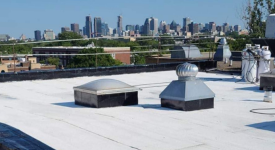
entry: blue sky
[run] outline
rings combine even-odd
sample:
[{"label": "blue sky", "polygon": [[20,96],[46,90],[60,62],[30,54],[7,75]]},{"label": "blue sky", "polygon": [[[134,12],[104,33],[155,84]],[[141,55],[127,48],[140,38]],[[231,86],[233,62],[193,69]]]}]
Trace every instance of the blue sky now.
[{"label": "blue sky", "polygon": [[130,24],[143,24],[146,18],[152,16],[169,23],[173,20],[182,25],[182,17],[190,17],[194,22],[201,23],[205,23],[210,21],[214,21],[218,24],[223,24],[226,20],[231,25],[239,24],[239,25],[243,26],[242,21],[239,19],[237,11],[244,0],[1,0],[0,7],[0,34],[7,34],[18,39],[21,34],[25,34],[29,38],[34,38],[34,30],[38,30],[53,29],[56,34],[60,32],[60,28],[64,26],[70,27],[70,23],[79,23],[81,29],[85,23],[85,16],[90,14],[92,18],[95,17],[101,17],[103,21],[107,22],[113,29],[116,25],[118,15],[122,14],[123,18],[123,26]]}]

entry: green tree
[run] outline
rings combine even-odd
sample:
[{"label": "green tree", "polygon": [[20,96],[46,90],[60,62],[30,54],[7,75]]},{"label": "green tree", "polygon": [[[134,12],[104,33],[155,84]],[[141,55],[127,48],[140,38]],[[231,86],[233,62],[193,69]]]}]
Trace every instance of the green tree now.
[{"label": "green tree", "polygon": [[60,40],[75,39],[80,39],[83,37],[77,33],[73,32],[62,32],[64,33],[59,33],[58,36],[59,41]]},{"label": "green tree", "polygon": [[[72,58],[72,59],[67,67],[70,68],[83,68],[87,67],[106,66],[118,66],[123,64],[119,61],[112,58],[111,55],[107,54],[103,54],[101,55],[82,55],[78,55]],[[92,54],[101,53],[105,53],[103,49],[104,48],[88,48],[90,49],[85,49],[81,50],[78,54]]]},{"label": "green tree", "polygon": [[243,11],[241,17],[244,21],[246,25],[245,25],[250,34],[251,37],[264,37],[265,35],[265,28],[266,26],[265,21],[267,16],[272,13],[275,13],[275,4],[274,0],[253,0],[253,2],[251,5],[251,0],[247,0],[247,1],[242,11]]},{"label": "green tree", "polygon": [[50,57],[45,60],[40,61],[41,64],[45,64],[56,65],[54,66],[58,67],[60,63],[60,59],[56,57]]}]

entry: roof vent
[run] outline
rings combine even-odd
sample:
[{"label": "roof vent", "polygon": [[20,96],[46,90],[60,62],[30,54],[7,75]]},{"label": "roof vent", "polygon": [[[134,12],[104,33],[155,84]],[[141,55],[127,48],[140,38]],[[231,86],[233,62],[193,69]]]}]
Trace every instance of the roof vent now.
[{"label": "roof vent", "polygon": [[131,86],[123,82],[117,80],[111,79],[103,79],[99,80],[93,81],[83,85],[76,87],[74,87],[75,103],[75,104],[85,106],[98,108],[109,107],[124,106],[133,105],[137,105],[138,103],[138,88]]},{"label": "roof vent", "polygon": [[214,56],[214,60],[219,61],[223,61],[227,62],[227,61],[231,56],[232,54],[230,50],[229,45],[227,45],[227,41],[226,38],[221,38],[221,39],[216,52]]},{"label": "roof vent", "polygon": [[176,81],[172,81],[165,90],[161,93],[159,97],[161,98],[161,106],[178,110],[189,111],[204,109],[214,108],[214,99],[215,95],[209,87],[202,81],[196,78],[196,76],[198,72],[198,68],[195,64],[186,63],[179,65],[176,70],[176,72],[179,78]]}]

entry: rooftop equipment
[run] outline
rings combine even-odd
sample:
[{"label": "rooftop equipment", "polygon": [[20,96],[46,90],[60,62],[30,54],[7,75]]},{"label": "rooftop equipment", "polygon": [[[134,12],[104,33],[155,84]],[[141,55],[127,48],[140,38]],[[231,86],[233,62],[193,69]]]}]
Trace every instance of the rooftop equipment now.
[{"label": "rooftop equipment", "polygon": [[174,50],[183,50],[181,51],[171,51],[171,58],[185,59],[188,58],[197,58],[201,57],[201,55],[200,51],[198,47],[194,45],[176,45],[175,47],[174,45]]},{"label": "rooftop equipment", "polygon": [[247,45],[247,48],[242,51],[242,77],[246,82],[255,83],[257,80],[257,62],[258,53],[256,49],[254,49],[258,47],[251,47],[251,45]]},{"label": "rooftop equipment", "polygon": [[174,81],[171,82],[165,90],[161,93],[159,97],[161,98],[161,106],[178,110],[189,111],[214,108],[214,99],[215,95],[209,87],[202,81],[196,78],[196,76],[198,73],[198,68],[195,64],[185,63],[178,66],[177,67],[176,72],[178,76],[178,80]]},{"label": "rooftop equipment", "polygon": [[270,14],[267,19],[266,24],[266,28],[265,37],[268,38],[275,38],[275,27],[274,29],[275,25],[275,14]]},{"label": "rooftop equipment", "polygon": [[117,80],[109,79],[100,79],[102,80],[98,80],[90,82],[81,86],[75,87],[74,88],[75,104],[78,105],[86,106],[96,108],[112,107],[121,106],[137,105],[138,103],[138,88],[131,86],[123,82]]},{"label": "rooftop equipment", "polygon": [[221,39],[216,52],[214,56],[214,60],[219,61],[223,61],[227,62],[227,61],[231,56],[232,54],[230,50],[229,45],[227,45],[227,41],[226,38],[221,38]]}]

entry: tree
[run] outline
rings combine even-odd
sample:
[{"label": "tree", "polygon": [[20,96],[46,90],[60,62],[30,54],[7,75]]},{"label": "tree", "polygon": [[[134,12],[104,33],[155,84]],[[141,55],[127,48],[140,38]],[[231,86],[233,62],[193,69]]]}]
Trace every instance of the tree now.
[{"label": "tree", "polygon": [[75,39],[80,39],[83,37],[77,33],[73,32],[62,32],[64,33],[59,33],[58,36],[59,41],[60,40]]},{"label": "tree", "polygon": [[244,21],[245,27],[249,32],[251,37],[264,37],[265,35],[265,25],[266,27],[265,21],[268,15],[272,13],[275,13],[275,4],[274,0],[254,0],[252,6],[251,4],[251,0],[247,0],[246,2],[241,9],[242,9],[240,15],[242,20]]},{"label": "tree", "polygon": [[60,59],[56,57],[50,57],[45,60],[40,61],[40,63],[45,64],[56,65],[54,66],[58,67],[60,63]]},{"label": "tree", "polygon": [[[118,66],[123,64],[119,61],[112,58],[111,55],[107,54],[102,54],[100,55],[83,55],[78,55],[72,58],[72,59],[67,67],[70,68],[80,68],[93,67],[100,66],[104,67],[109,66]],[[103,48],[88,48],[90,49],[85,49],[81,50],[78,54],[89,54],[104,53],[104,52]]]}]

